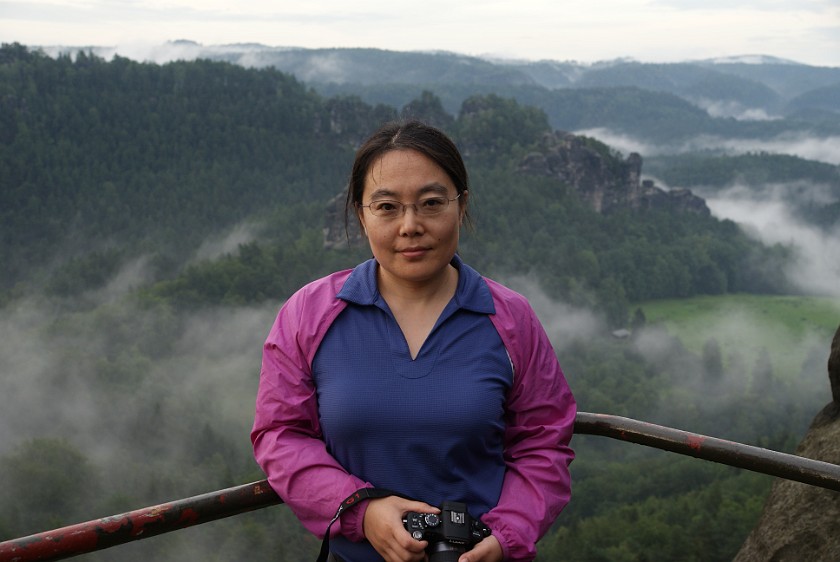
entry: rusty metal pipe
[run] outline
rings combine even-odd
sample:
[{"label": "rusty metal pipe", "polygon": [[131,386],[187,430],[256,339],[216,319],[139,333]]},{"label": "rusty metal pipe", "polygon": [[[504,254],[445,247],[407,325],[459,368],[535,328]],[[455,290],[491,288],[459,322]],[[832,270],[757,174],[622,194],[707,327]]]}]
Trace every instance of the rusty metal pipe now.
[{"label": "rusty metal pipe", "polygon": [[656,448],[748,470],[833,490],[840,491],[840,466],[830,463],[702,435],[619,416],[578,412],[575,424],[575,433],[603,436]]},{"label": "rusty metal pipe", "polygon": [[[0,562],[26,562],[40,560],[57,560],[111,547],[281,503],[280,499],[264,480],[101,519],[95,520],[0,543]],[[840,466],[824,462],[670,428],[619,416],[578,412],[575,424],[575,433],[602,436],[643,445],[825,488],[840,492]]]},{"label": "rusty metal pipe", "polygon": [[0,543],[0,562],[22,562],[48,560],[58,560],[119,545],[277,504],[283,502],[264,480],[141,509],[122,514],[77,524]]}]

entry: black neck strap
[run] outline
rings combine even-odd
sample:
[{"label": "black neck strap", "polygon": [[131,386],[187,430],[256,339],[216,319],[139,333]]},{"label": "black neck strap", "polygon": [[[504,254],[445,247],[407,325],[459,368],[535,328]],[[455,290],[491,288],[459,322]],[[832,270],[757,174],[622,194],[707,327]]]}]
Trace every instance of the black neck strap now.
[{"label": "black neck strap", "polygon": [[326,562],[329,555],[330,528],[339,518],[345,511],[356,506],[364,500],[381,498],[391,496],[398,496],[407,499],[413,499],[398,493],[389,490],[376,488],[361,488],[349,496],[341,503],[334,516],[327,527],[317,562]]}]

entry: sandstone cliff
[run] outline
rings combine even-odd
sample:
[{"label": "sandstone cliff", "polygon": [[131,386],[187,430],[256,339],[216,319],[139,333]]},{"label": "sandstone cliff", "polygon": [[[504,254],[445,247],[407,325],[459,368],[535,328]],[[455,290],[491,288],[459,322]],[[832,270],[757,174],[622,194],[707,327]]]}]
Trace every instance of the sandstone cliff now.
[{"label": "sandstone cliff", "polygon": [[[835,561],[840,560],[840,531],[836,528],[840,517],[840,493],[830,490],[786,480],[779,480],[774,484],[758,523],[746,540],[736,557],[734,562],[764,562]],[[840,465],[840,326],[832,341],[828,367],[833,400],[814,419],[805,437],[796,450],[797,455]]]},{"label": "sandstone cliff", "polygon": [[559,131],[544,135],[539,150],[528,155],[520,162],[519,169],[521,173],[542,175],[557,178],[575,188],[582,199],[591,205],[599,214],[625,208],[641,209],[658,208],[709,215],[710,212],[703,199],[694,195],[690,190],[682,189],[666,191],[658,187],[650,180],[641,181],[642,158],[638,153],[632,153],[624,160],[607,146],[594,139]]},{"label": "sandstone cliff", "polygon": [[352,212],[348,214],[345,224],[345,210],[346,192],[342,191],[330,200],[325,208],[324,239],[324,247],[330,249],[337,249],[351,247],[363,247],[367,244],[362,234],[356,217]]}]

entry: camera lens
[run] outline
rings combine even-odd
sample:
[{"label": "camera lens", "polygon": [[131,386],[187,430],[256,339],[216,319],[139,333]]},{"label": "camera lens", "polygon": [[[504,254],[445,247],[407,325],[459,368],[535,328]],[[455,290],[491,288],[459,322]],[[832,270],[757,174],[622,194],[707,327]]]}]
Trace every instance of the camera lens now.
[{"label": "camera lens", "polygon": [[431,544],[427,549],[429,556],[429,562],[457,562],[461,554],[462,554],[466,551],[463,547],[444,541]]}]

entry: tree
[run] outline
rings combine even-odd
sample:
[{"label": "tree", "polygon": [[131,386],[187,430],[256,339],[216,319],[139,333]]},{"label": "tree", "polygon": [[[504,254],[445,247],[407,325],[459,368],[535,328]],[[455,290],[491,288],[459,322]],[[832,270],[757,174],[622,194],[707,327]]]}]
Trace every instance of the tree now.
[{"label": "tree", "polygon": [[0,511],[8,521],[7,528],[15,536],[22,536],[68,524],[92,515],[85,512],[95,502],[98,489],[95,469],[81,452],[67,441],[50,438],[37,438],[23,443],[10,453],[0,459]]},{"label": "tree", "polygon": [[721,380],[723,373],[723,367],[721,351],[718,341],[714,338],[709,338],[704,344],[702,352],[702,361],[706,380],[713,382],[717,382]]},{"label": "tree", "polygon": [[400,113],[401,117],[405,119],[412,118],[420,120],[428,124],[444,130],[449,130],[452,126],[454,122],[454,118],[445,111],[442,105],[441,100],[430,91],[424,90],[420,98],[413,100],[404,106]]},{"label": "tree", "polygon": [[631,330],[636,336],[642,330],[643,330],[647,323],[646,317],[643,310],[637,307],[633,314],[630,325],[631,326]]},{"label": "tree", "polygon": [[773,383],[774,379],[772,362],[768,351],[765,347],[761,347],[757,356],[751,374],[751,385],[750,389],[752,393],[757,396],[764,396],[770,394],[773,390]]},{"label": "tree", "polygon": [[496,158],[500,155],[513,156],[512,152],[531,146],[539,140],[542,134],[551,130],[546,113],[533,107],[521,106],[513,99],[508,99],[492,94],[487,96],[474,96],[465,100],[462,105],[458,118],[456,136],[464,151],[469,154],[479,151]]}]

